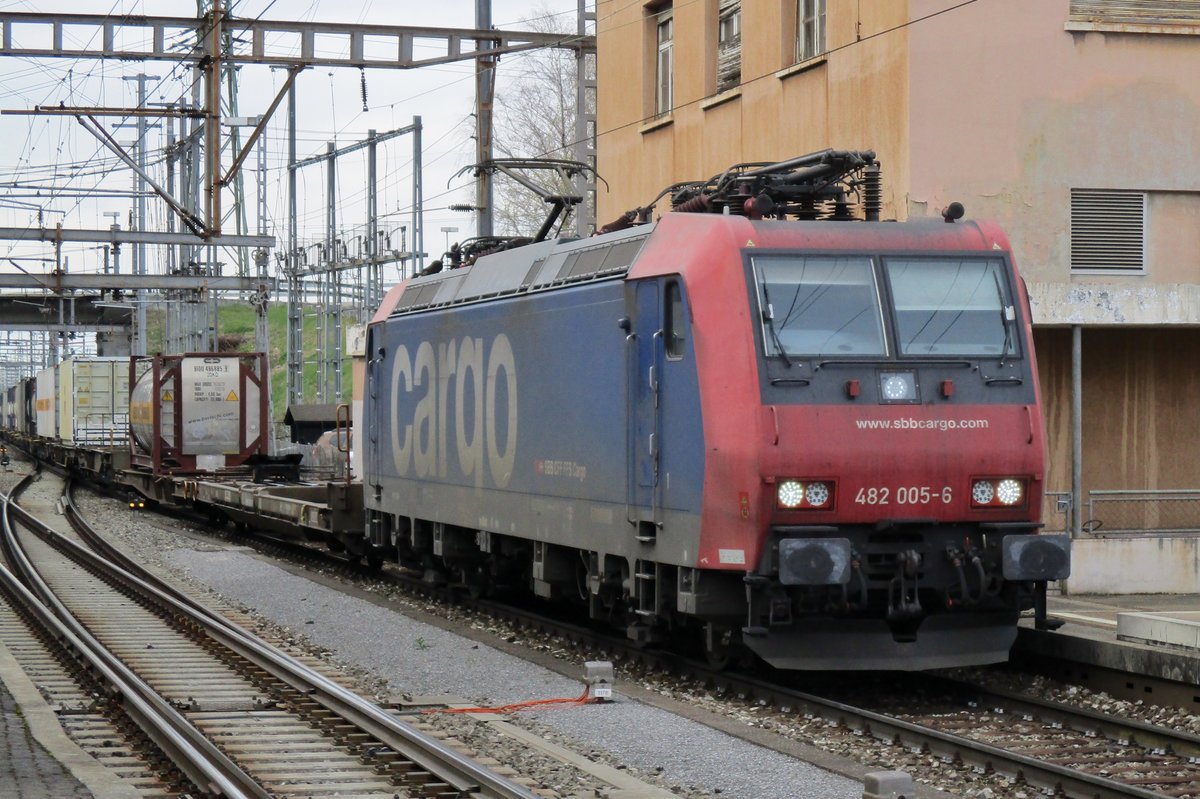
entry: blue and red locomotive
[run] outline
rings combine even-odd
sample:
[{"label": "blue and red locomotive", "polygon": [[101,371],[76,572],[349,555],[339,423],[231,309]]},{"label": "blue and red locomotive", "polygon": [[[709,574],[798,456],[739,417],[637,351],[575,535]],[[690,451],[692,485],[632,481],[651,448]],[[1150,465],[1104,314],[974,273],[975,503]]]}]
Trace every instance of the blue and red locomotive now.
[{"label": "blue and red locomotive", "polygon": [[592,239],[535,241],[407,282],[390,312],[370,328],[364,410],[364,496],[370,542],[429,573],[483,592],[506,587],[579,602],[593,618],[620,625],[634,639],[655,642],[691,637],[717,660],[746,649],[785,669],[922,669],[1006,660],[1021,610],[1034,606],[1045,623],[1045,585],[1069,572],[1069,541],[1040,533],[1044,462],[1042,417],[1026,295],[1005,236],[995,225],[953,220],[879,222],[879,176],[873,153],[828,151],[777,164],[741,165],[708,182],[671,187],[673,210],[652,223],[640,208]]}]

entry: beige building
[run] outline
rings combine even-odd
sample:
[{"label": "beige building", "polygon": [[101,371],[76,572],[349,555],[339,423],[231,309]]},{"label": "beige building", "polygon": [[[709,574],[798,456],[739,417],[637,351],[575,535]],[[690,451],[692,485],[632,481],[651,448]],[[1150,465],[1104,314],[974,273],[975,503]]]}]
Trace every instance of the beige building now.
[{"label": "beige building", "polygon": [[[648,201],[673,182],[706,178],[737,162],[781,160],[827,147],[875,150],[884,170],[885,218],[932,215],[953,200],[964,203],[969,217],[998,219],[1007,230],[1032,297],[1049,444],[1047,491],[1070,495],[1074,484],[1085,506],[1104,491],[1200,489],[1200,79],[1200,4],[1171,0],[783,0],[598,0],[598,169],[613,187],[598,198],[601,223]],[[1110,529],[1200,527],[1200,501],[1158,492],[1149,501],[1098,503],[1092,515]],[[1052,495],[1045,518],[1051,527],[1069,523]],[[1072,435],[1074,413],[1080,413],[1082,434]]]}]

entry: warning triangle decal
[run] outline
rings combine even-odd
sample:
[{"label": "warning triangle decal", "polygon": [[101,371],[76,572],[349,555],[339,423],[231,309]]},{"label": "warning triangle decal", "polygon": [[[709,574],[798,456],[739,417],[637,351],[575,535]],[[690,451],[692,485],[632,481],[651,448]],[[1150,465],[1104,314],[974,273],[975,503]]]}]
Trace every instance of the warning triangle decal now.
[{"label": "warning triangle decal", "polygon": [[238,398],[235,392],[231,390],[228,395],[226,399],[228,401],[238,401]]},{"label": "warning triangle decal", "polygon": [[162,401],[169,402],[173,401],[173,396],[171,391],[168,390],[163,392],[162,397]]}]

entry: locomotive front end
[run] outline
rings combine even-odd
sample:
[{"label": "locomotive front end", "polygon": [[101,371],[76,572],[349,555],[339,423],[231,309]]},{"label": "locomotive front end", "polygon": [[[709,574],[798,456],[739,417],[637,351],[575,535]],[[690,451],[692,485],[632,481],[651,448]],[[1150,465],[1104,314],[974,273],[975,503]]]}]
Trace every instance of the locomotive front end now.
[{"label": "locomotive front end", "polygon": [[742,640],[760,656],[779,668],[860,668],[923,669],[1004,661],[1016,635],[1018,613],[1036,604],[1043,624],[1046,583],[1069,574],[1068,537],[1041,533],[1044,441],[1027,303],[1006,242],[997,229],[975,224],[808,223],[802,242],[777,223],[759,223],[759,243],[743,255],[766,434],[759,459],[763,542],[756,565],[745,577],[748,609]]}]

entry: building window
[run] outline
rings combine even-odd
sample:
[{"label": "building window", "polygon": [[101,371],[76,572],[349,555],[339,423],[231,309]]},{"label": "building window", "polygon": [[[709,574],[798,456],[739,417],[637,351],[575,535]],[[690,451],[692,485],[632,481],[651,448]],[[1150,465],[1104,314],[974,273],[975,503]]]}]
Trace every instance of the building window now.
[{"label": "building window", "polygon": [[716,92],[720,93],[734,88],[740,84],[741,74],[741,0],[720,0],[718,19],[717,66],[716,73],[717,77]]},{"label": "building window", "polygon": [[1145,267],[1145,240],[1147,197],[1144,192],[1088,189],[1071,189],[1071,269],[1076,270],[1093,270],[1143,272]]},{"label": "building window", "polygon": [[1181,2],[1177,0],[1140,0],[1136,2],[1107,0],[1070,0],[1070,22],[1110,25],[1134,26],[1134,32],[1146,32],[1137,30],[1140,26],[1168,27],[1161,32],[1171,32],[1168,26],[1200,26],[1200,6],[1193,2]]},{"label": "building window", "polygon": [[797,23],[796,60],[802,62],[818,56],[826,52],[825,35],[826,22],[825,18],[826,0],[798,0]]},{"label": "building window", "polygon": [[657,39],[655,81],[655,114],[660,115],[670,112],[673,107],[673,12],[669,8],[657,15],[656,25]]}]

